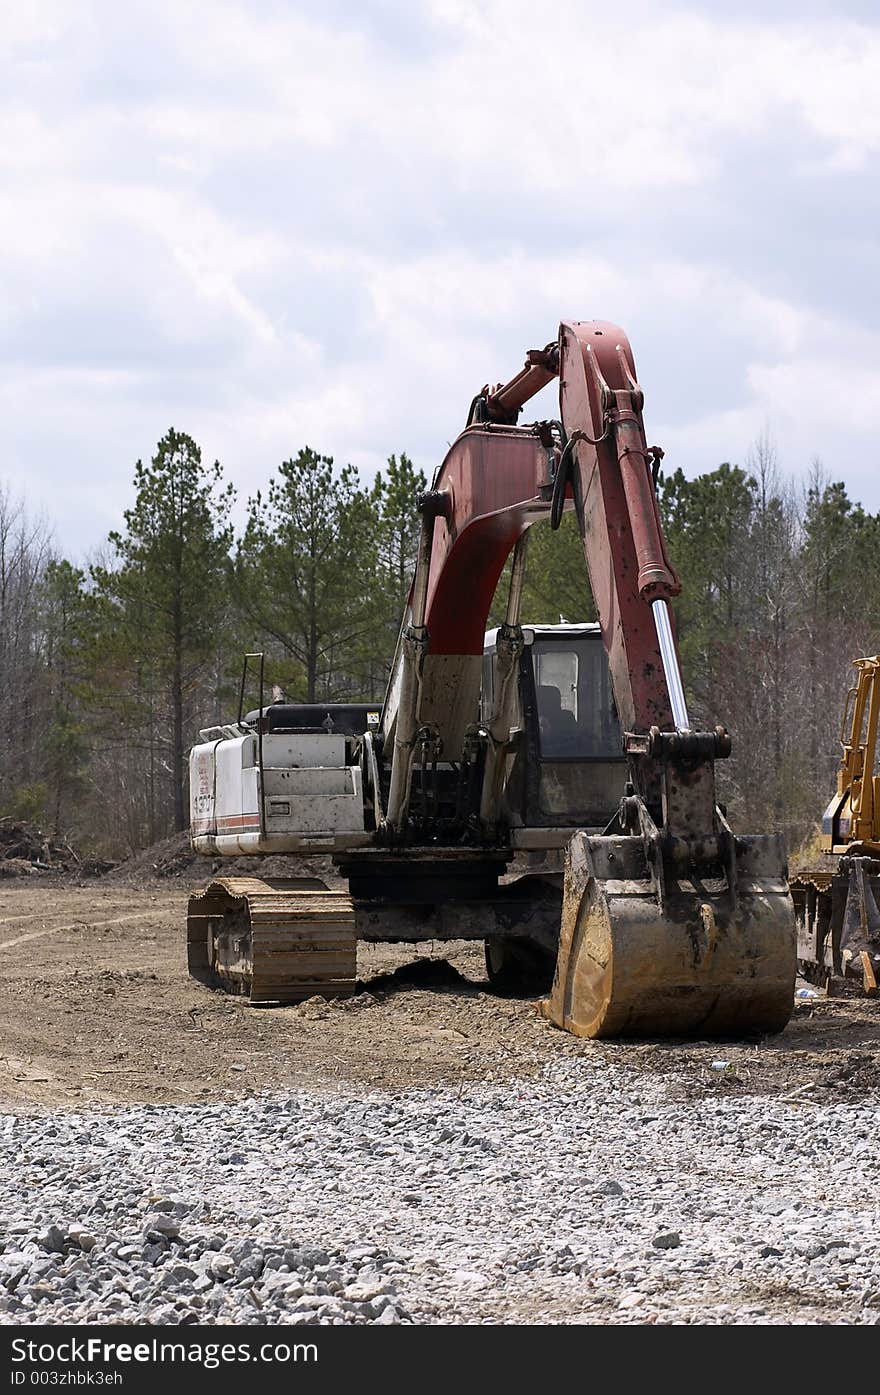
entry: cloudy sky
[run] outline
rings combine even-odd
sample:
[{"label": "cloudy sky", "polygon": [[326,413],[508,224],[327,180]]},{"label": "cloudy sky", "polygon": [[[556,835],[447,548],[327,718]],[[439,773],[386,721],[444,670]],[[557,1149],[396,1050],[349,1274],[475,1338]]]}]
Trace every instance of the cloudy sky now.
[{"label": "cloudy sky", "polygon": [[391,451],[406,450],[429,472],[457,432],[473,392],[518,370],[524,350],[553,338],[561,317],[613,319],[628,330],[645,394],[647,431],[688,474],[743,457],[768,425],[784,469],[801,474],[815,457],[871,508],[880,508],[880,364],[880,14],[875,0],[655,3],[510,0],[147,0],[1,0],[0,391],[3,425],[0,477],[53,517],[60,545],[80,556],[99,543],[130,501],[132,468],[171,424],[196,436],[207,457],[219,457],[243,497],[264,483],[276,463],[306,443],[371,475]]}]

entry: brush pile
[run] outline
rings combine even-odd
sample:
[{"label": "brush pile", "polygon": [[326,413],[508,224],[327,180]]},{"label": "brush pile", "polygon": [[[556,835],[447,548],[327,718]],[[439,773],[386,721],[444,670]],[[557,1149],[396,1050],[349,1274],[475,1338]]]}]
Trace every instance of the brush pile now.
[{"label": "brush pile", "polygon": [[0,820],[0,879],[53,873],[72,874],[84,876],[100,875],[112,867],[112,863],[82,856],[62,837],[49,837],[34,823],[3,816]]}]

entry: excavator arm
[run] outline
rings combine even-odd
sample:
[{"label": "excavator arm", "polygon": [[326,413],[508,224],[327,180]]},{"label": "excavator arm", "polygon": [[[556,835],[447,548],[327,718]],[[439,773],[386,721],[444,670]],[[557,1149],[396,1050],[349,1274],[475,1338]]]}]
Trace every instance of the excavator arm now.
[{"label": "excavator arm", "polygon": [[[496,834],[509,725],[510,673],[523,636],[518,622],[527,529],[542,517],[556,523],[568,508],[576,514],[626,744],[630,776],[615,819],[602,837],[576,832],[567,850],[560,951],[553,990],[543,1009],[550,1019],[582,1035],[688,1030],[778,1029],[790,1015],[796,962],[793,911],[786,884],[785,850],[779,835],[736,837],[716,802],[714,764],[731,750],[724,726],[701,732],[690,729],[669,602],[681,589],[664,542],[652,472],[660,452],[648,448],[642,420],[643,397],[628,340],[620,328],[600,321],[562,323],[557,342],[531,354],[515,379],[475,397],[467,426],[451,448],[421,503],[422,532],[416,573],[380,727],[391,770],[389,795],[380,833],[390,842],[405,842],[415,746],[451,761],[461,758],[477,706],[484,630],[496,586],[511,550],[515,554],[506,620],[499,635],[495,691],[480,811],[484,837]],[[560,385],[560,422],[517,426],[521,406],[556,376]]]},{"label": "excavator arm", "polygon": [[822,817],[822,850],[832,853],[859,852],[875,857],[880,853],[880,780],[876,773],[876,754],[880,716],[880,656],[854,659],[857,681],[847,694],[841,730],[841,759],[838,771],[836,794]]},{"label": "excavator arm", "polygon": [[[606,649],[617,710],[630,741],[635,783],[657,805],[660,787],[649,749],[651,732],[688,732],[689,724],[669,604],[681,586],[666,552],[652,474],[653,452],[647,447],[642,420],[643,395],[637,382],[631,349],[623,331],[610,323],[563,322],[557,343],[530,353],[525,369],[510,383],[479,395],[471,408],[471,422],[455,442],[422,500],[422,540],[412,595],[381,721],[386,752],[395,746],[388,829],[401,835],[407,812],[405,768],[418,732],[432,731],[447,760],[458,758],[477,701],[484,632],[494,593],[506,559],[534,522],[574,508]],[[559,376],[561,423],[519,427],[514,422],[526,400],[555,377]],[[725,733],[711,736],[719,752],[727,750]],[[517,623],[516,606],[507,616],[508,627]]]}]

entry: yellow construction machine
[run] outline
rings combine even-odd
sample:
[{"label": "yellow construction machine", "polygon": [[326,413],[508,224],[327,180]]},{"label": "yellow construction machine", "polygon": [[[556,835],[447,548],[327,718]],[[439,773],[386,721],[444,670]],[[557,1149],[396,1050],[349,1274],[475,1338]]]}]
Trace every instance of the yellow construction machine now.
[{"label": "yellow construction machine", "polygon": [[840,739],[842,750],[835,794],[824,812],[821,830],[821,847],[826,865],[803,870],[789,881],[798,925],[798,956],[803,974],[832,994],[851,987],[875,995],[880,975],[880,915],[876,899],[880,886],[880,777],[876,772],[876,754],[880,709],[880,655],[853,660],[856,680],[846,693]]}]

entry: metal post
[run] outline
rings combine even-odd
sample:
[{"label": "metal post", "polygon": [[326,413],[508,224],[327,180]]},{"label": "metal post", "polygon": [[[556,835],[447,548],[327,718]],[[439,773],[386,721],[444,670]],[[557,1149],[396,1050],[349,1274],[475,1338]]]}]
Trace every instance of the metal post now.
[{"label": "metal post", "polygon": [[265,794],[263,760],[264,695],[264,652],[259,654],[260,664],[259,693],[258,744],[258,769],[260,792],[260,828],[261,838],[265,838],[267,831],[265,809]]},{"label": "metal post", "polygon": [[265,836],[266,830],[264,783],[263,778],[263,734],[264,670],[265,658],[264,651],[245,653],[240,687],[237,725],[241,727],[242,721],[246,683],[250,659],[259,659],[259,702],[257,730],[257,743],[258,747],[257,764],[260,793],[260,831],[261,837]]}]

